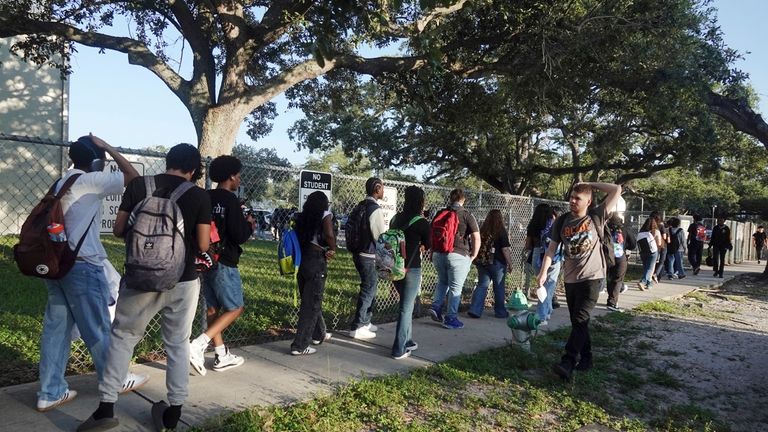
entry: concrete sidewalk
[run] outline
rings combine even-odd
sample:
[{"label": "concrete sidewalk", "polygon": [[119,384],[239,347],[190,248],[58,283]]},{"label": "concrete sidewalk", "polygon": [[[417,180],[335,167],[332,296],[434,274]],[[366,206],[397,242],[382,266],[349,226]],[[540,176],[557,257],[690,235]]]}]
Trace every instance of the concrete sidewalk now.
[{"label": "concrete sidewalk", "polygon": [[[210,372],[204,377],[194,375],[190,377],[189,398],[184,406],[180,430],[226,412],[242,410],[255,405],[286,404],[309,399],[332,391],[334,387],[359,378],[397,373],[439,362],[461,353],[471,353],[511,343],[511,333],[504,320],[493,318],[492,313],[480,319],[471,319],[462,314],[466,327],[460,330],[446,330],[427,318],[414,321],[413,335],[420,345],[412,357],[398,361],[391,359],[390,354],[396,323],[380,324],[377,338],[364,342],[351,339],[344,333],[338,333],[328,342],[320,346],[317,354],[310,356],[292,356],[288,354],[290,341],[281,341],[232,350],[245,358],[247,363],[236,369],[220,373],[211,370],[213,353],[208,354],[207,366]],[[74,431],[98,406],[97,382],[94,374],[68,377],[70,388],[79,392],[74,401],[47,413],[39,413],[34,409],[39,382],[0,388],[0,410],[3,431]],[[140,390],[122,396],[116,406],[116,415],[121,423],[117,431],[153,431],[150,413],[151,404],[165,398],[164,363],[133,365],[132,372],[151,375],[151,381]],[[714,287],[740,273],[761,273],[765,266],[750,262],[726,267],[725,279],[713,278],[710,268],[681,280],[665,280],[649,291],[639,292],[633,283],[629,283],[630,289],[620,296],[620,307],[631,308],[653,299],[670,298],[682,295],[698,287]],[[562,307],[555,310],[549,325],[544,331],[569,325],[565,300],[561,298]],[[593,315],[597,316],[607,313],[605,307],[606,295],[602,294]]]}]

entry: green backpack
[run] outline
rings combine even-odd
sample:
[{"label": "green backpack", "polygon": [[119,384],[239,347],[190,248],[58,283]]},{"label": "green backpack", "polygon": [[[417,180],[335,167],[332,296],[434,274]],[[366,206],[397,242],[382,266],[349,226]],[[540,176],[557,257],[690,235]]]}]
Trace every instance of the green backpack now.
[{"label": "green backpack", "polygon": [[409,228],[415,222],[424,217],[416,216],[411,219],[406,227],[402,229],[392,228],[380,235],[376,243],[376,266],[379,277],[386,280],[395,281],[402,280],[407,272],[405,260],[406,251],[405,236],[404,230]]}]

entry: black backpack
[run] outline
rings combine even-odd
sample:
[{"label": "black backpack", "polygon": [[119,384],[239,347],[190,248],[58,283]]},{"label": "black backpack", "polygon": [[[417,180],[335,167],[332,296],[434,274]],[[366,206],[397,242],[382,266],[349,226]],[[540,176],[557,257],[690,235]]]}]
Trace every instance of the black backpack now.
[{"label": "black backpack", "polygon": [[370,213],[368,211],[369,204],[367,200],[363,200],[354,207],[348,218],[344,229],[345,233],[346,247],[348,251],[355,254],[365,251],[372,241],[371,237],[369,217]]},{"label": "black backpack", "polygon": [[673,253],[677,252],[680,248],[681,245],[679,239],[679,234],[682,228],[678,228],[675,230],[670,230],[670,240],[668,248],[668,252]]}]

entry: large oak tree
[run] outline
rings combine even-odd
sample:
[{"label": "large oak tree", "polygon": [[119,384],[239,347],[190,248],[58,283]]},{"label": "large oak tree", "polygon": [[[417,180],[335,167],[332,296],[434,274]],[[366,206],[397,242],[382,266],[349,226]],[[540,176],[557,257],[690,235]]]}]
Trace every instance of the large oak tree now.
[{"label": "large oak tree", "polygon": [[683,0],[649,0],[605,2],[537,2],[473,4],[428,34],[430,44],[411,48],[416,55],[452,47],[441,56],[450,64],[474,65],[459,74],[436,61],[416,74],[388,73],[370,80],[339,70],[288,91],[306,115],[291,131],[306,148],[324,148],[341,144],[349,151],[365,150],[378,166],[431,164],[433,176],[468,171],[502,192],[545,194],[555,176],[573,176],[573,180],[606,178],[623,183],[674,167],[711,166],[743,145],[733,130],[751,134],[751,151],[766,151],[757,145],[756,137],[768,146],[763,119],[752,111],[746,76],[731,65],[739,55],[724,44],[712,10],[699,3]]},{"label": "large oak tree", "polygon": [[[551,80],[551,86],[533,86],[545,92],[539,95],[557,94],[562,83],[574,81],[581,92],[590,91],[595,83],[631,92],[656,84],[649,77],[665,77],[667,72],[661,64],[641,62],[643,43],[635,39],[662,39],[666,32],[695,31],[690,43],[710,43],[692,24],[671,22],[667,14],[684,18],[697,6],[688,0],[623,0],[607,2],[594,0],[376,0],[361,2],[350,0],[285,0],[265,1],[203,0],[20,0],[0,2],[0,37],[26,36],[14,45],[14,51],[29,61],[54,64],[68,73],[68,58],[77,44],[126,53],[129,63],[151,70],[186,106],[197,132],[201,153],[210,156],[231,151],[239,127],[247,117],[255,139],[268,131],[270,121],[276,114],[272,99],[304,82],[319,82],[330,73],[386,79],[392,76],[404,77],[402,95],[411,95],[448,81],[441,74],[464,80],[503,75],[514,87]],[[724,61],[713,60],[713,64],[694,65],[681,71],[694,72],[697,65],[708,74],[723,66],[719,76],[703,81],[693,74],[689,88],[708,82],[693,96],[739,129],[768,144],[768,127],[739,95],[720,91],[710,84],[730,80],[728,50],[715,46],[725,56]],[[187,77],[173,69],[180,59],[172,59],[170,46],[181,39],[184,58],[191,58],[191,71]],[[384,47],[403,43],[402,55],[365,57],[366,47]],[[626,81],[614,73],[623,68],[645,71],[645,82]],[[129,26],[129,36],[111,36],[108,26],[121,19]],[[537,101],[525,90],[519,97],[530,98],[527,109]],[[583,105],[584,94],[575,93],[573,103]],[[663,52],[665,47],[655,44],[656,51]],[[377,136],[368,139],[374,145]]]}]

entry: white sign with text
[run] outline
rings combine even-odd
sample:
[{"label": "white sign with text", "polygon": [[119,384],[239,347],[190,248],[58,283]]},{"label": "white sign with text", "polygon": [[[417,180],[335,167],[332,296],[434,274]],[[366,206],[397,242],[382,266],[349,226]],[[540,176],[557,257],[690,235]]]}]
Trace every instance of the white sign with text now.
[{"label": "white sign with text", "polygon": [[389,228],[390,221],[397,211],[397,198],[398,192],[397,188],[385,186],[384,189],[384,195],[382,199],[378,201],[383,217],[386,229],[390,229]]},{"label": "white sign with text", "polygon": [[[111,234],[112,232],[115,220],[122,198],[122,194],[107,195],[102,203],[102,214],[100,224],[100,233],[106,233]],[[115,172],[119,171],[117,163],[111,160],[106,163],[104,171],[107,172]],[[140,176],[144,176],[144,163],[132,162],[131,163],[138,172]]]},{"label": "white sign with text", "polygon": [[328,197],[329,203],[331,199],[332,174],[328,173],[302,170],[300,173],[299,184],[299,209],[302,209],[304,203],[310,194],[316,191],[323,191]]}]

